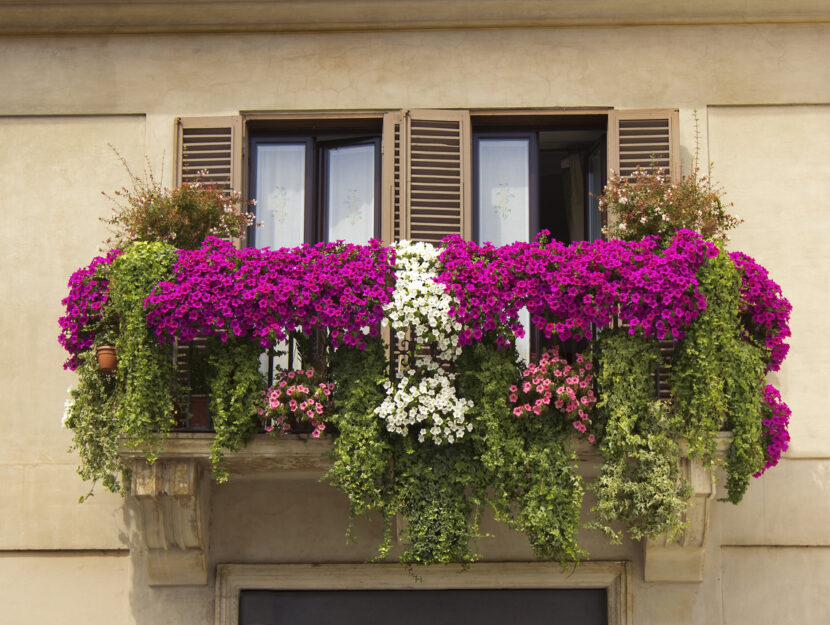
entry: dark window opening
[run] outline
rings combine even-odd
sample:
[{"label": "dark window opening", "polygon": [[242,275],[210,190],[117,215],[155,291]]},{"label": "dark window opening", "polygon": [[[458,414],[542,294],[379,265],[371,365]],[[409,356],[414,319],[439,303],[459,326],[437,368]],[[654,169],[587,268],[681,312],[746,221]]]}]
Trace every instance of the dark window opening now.
[{"label": "dark window opening", "polygon": [[506,623],[520,623],[524,625],[607,625],[607,592],[603,589],[460,589],[456,590],[382,590],[338,591],[334,590],[294,591],[244,590],[240,593],[239,612],[239,625],[404,625],[456,625],[468,623],[478,625],[502,625]]}]

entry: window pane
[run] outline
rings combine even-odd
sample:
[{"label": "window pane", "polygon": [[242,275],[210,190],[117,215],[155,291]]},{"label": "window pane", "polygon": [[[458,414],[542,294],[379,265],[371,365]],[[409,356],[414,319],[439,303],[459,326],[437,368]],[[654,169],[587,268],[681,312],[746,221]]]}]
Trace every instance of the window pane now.
[{"label": "window pane", "polygon": [[302,144],[261,144],[257,145],[256,164],[256,220],[263,225],[256,228],[255,242],[257,247],[293,247],[304,243],[305,197],[305,180],[306,146]]},{"label": "window pane", "polygon": [[327,178],[326,185],[328,190],[326,202],[327,241],[335,241],[341,239],[349,243],[364,244],[375,235],[375,144],[327,148]]},{"label": "window pane", "polygon": [[[480,242],[490,242],[496,245],[503,245],[518,241],[527,241],[529,237],[530,209],[529,180],[530,146],[529,139],[518,138],[514,139],[480,139],[478,146],[478,192],[479,204],[478,221],[479,227],[478,238]],[[525,329],[525,336],[517,340],[516,346],[520,356],[526,363],[529,359],[530,347],[530,320],[528,311],[524,308],[518,315]]]},{"label": "window pane", "polygon": [[480,242],[491,242],[496,245],[502,245],[518,241],[527,241],[529,237],[529,214],[530,208],[529,181],[530,143],[528,139],[480,139],[478,158],[478,187],[479,206],[478,221],[479,227],[478,238]]}]

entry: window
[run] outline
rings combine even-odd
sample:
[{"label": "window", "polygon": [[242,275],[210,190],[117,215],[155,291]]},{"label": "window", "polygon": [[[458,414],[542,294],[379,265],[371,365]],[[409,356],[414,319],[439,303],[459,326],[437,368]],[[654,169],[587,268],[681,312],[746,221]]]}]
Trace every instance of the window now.
[{"label": "window", "polygon": [[[328,620],[326,612],[343,616],[345,605],[378,600],[379,610],[369,611],[367,622],[394,622],[402,612],[395,599],[407,599],[416,606],[414,614],[418,617],[433,596],[438,598],[437,610],[443,614],[446,622],[477,622],[463,610],[473,601],[486,600],[494,612],[483,616],[493,623],[512,619],[524,622],[527,615],[521,594],[536,595],[543,603],[550,602],[542,620],[527,622],[600,623],[611,625],[625,625],[631,621],[629,564],[621,562],[587,561],[570,571],[542,562],[516,563],[475,563],[464,566],[450,564],[439,568],[424,567],[417,578],[398,564],[221,564],[217,566],[216,599],[216,625],[242,625],[253,622],[276,623],[304,600],[318,612],[309,619],[316,623],[348,621],[348,615],[338,620]],[[431,622],[428,614],[419,622]],[[505,616],[503,608],[512,607]]]},{"label": "window", "polygon": [[[438,243],[446,234],[455,233],[469,239],[488,236],[490,225],[479,203],[486,194],[486,211],[502,205],[501,210],[527,212],[527,236],[544,227],[564,241],[597,238],[600,228],[595,197],[601,189],[608,168],[628,176],[635,166],[655,164],[668,168],[672,176],[679,176],[677,110],[617,111],[610,109],[572,110],[413,110],[361,113],[245,115],[220,118],[182,118],[177,121],[178,147],[177,182],[193,180],[198,170],[208,169],[213,179],[239,191],[245,185],[249,197],[266,196],[266,217],[275,220],[282,202],[293,202],[290,227],[285,232],[293,243],[333,239],[362,240],[370,230],[387,241],[403,238]],[[288,174],[284,185],[274,179],[281,167]],[[255,187],[272,177],[268,193]],[[527,197],[517,192],[527,176]],[[514,238],[512,229],[492,236]],[[520,161],[519,152],[528,156],[527,170]],[[367,225],[372,202],[374,206],[372,227]],[[511,179],[494,180],[491,170]],[[524,217],[509,225],[524,228]],[[243,164],[243,144],[248,152]]]},{"label": "window", "polygon": [[318,128],[313,134],[287,134],[273,133],[252,135],[250,139],[250,168],[249,197],[255,204],[257,226],[251,226],[247,244],[259,247],[291,247],[307,242],[343,240],[347,242],[361,244],[380,235],[380,133],[326,130]]}]

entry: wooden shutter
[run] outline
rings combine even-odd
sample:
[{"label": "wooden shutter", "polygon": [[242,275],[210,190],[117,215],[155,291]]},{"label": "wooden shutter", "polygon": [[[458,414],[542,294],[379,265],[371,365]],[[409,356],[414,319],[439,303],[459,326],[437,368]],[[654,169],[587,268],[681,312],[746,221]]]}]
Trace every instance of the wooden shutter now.
[{"label": "wooden shutter", "polygon": [[625,177],[629,177],[636,167],[649,168],[653,166],[664,169],[668,172],[672,180],[678,180],[680,176],[679,137],[679,114],[677,109],[610,111],[609,116],[608,141],[608,166],[611,171]]},{"label": "wooden shutter", "polygon": [[469,112],[452,110],[412,110],[386,114],[384,121],[383,151],[384,155],[383,178],[383,238],[388,241],[400,239],[438,243],[448,234],[458,234],[467,239],[471,238],[472,230],[471,173],[471,137]]},{"label": "wooden shutter", "polygon": [[180,118],[176,119],[177,140],[176,159],[176,184],[196,181],[198,171],[206,170],[208,174],[206,179],[229,191],[241,191],[241,171],[242,165],[241,148],[242,142],[241,121],[238,116],[226,117]]}]

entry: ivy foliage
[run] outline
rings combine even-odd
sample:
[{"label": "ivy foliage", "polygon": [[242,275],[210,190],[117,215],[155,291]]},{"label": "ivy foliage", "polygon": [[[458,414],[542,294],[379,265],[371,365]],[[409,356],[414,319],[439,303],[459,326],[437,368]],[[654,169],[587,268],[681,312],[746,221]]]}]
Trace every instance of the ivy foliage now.
[{"label": "ivy foliage", "polygon": [[461,394],[476,400],[471,416],[475,424],[471,438],[477,449],[476,459],[481,463],[477,473],[484,478],[480,488],[483,496],[492,507],[496,518],[526,535],[536,556],[543,559],[574,560],[582,554],[576,540],[583,493],[582,483],[576,472],[576,457],[564,448],[569,427],[561,414],[552,411],[544,412],[537,418],[516,418],[508,405],[509,387],[519,379],[518,357],[514,349],[496,349],[493,339],[465,347],[459,362]]},{"label": "ivy foliage", "polygon": [[698,270],[698,280],[707,305],[675,350],[672,358],[670,378],[673,410],[683,424],[682,435],[688,440],[690,454],[711,463],[716,451],[717,433],[723,429],[732,431],[733,438],[726,464],[728,499],[735,503],[739,502],[748,485],[750,476],[762,468],[764,460],[764,448],[761,428],[764,366],[766,355],[763,348],[744,331],[740,318],[740,274],[727,254],[722,252]]},{"label": "ivy foliage", "polygon": [[231,338],[224,342],[216,337],[210,337],[208,344],[208,355],[207,386],[210,390],[210,411],[216,433],[210,449],[210,458],[212,470],[217,480],[222,483],[228,479],[228,473],[222,466],[223,450],[237,451],[249,441],[260,428],[259,412],[262,408],[266,383],[260,367],[261,347],[244,339]]},{"label": "ivy foliage", "polygon": [[676,534],[682,526],[682,514],[685,510],[685,501],[690,495],[689,485],[680,479],[678,437],[680,430],[679,420],[655,396],[654,372],[660,360],[659,345],[639,335],[632,335],[624,328],[604,331],[601,337],[598,364],[597,381],[600,388],[598,442],[603,461],[600,476],[592,486],[597,498],[594,510],[597,515],[591,526],[603,531],[614,540],[619,540],[619,533],[611,525],[622,521],[633,538],[654,537],[663,533]]},{"label": "ivy foliage", "polygon": [[84,480],[93,482],[89,492],[80,499],[83,500],[92,495],[95,483],[100,481],[106,489],[115,492],[125,492],[125,485],[129,483],[127,467],[119,460],[118,449],[121,425],[116,415],[115,404],[115,376],[99,374],[95,352],[88,351],[78,356],[79,364],[77,368],[78,380],[76,387],[71,390],[71,400],[67,410],[65,426],[73,430],[73,442],[70,449],[78,452],[82,461],[77,470]]},{"label": "ivy foliage", "polygon": [[159,342],[154,333],[147,327],[143,301],[160,281],[170,279],[176,256],[176,249],[168,244],[138,242],[129,246],[112,264],[110,276],[110,289],[105,318],[112,316],[118,320],[118,331],[115,345],[119,360],[116,379],[119,396],[115,406],[116,417],[121,425],[121,434],[129,446],[150,446],[150,455],[159,443],[161,434],[170,430],[175,423],[173,415],[175,400],[171,383],[174,375],[172,345]]}]

